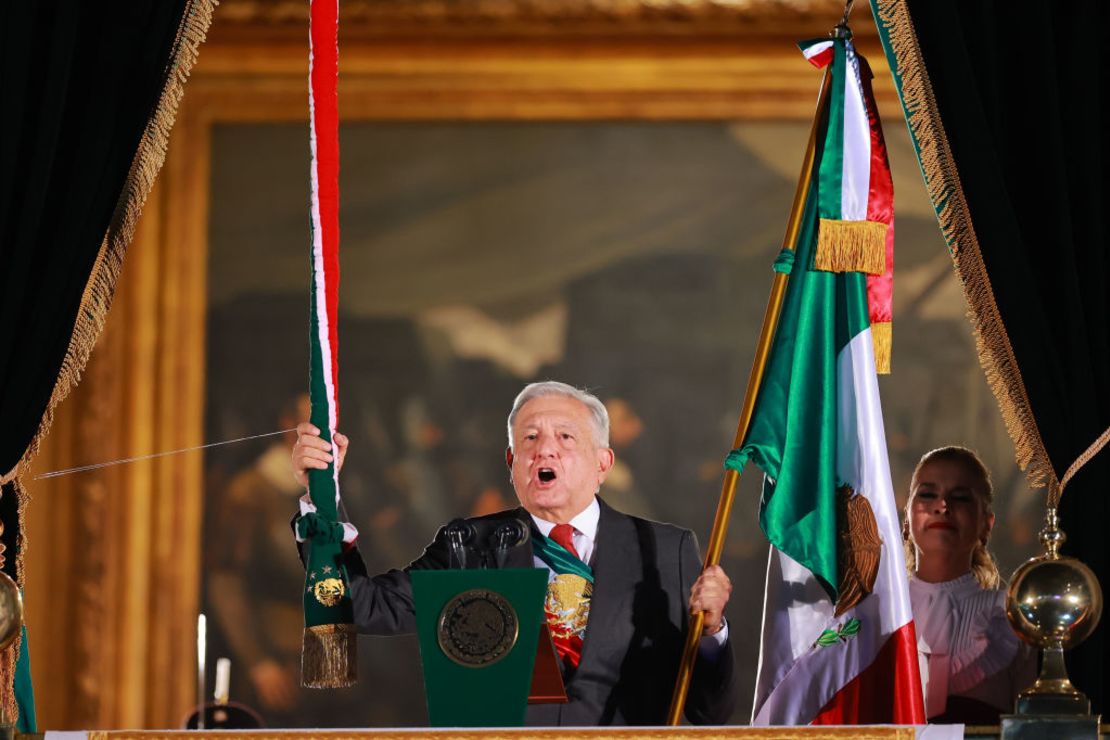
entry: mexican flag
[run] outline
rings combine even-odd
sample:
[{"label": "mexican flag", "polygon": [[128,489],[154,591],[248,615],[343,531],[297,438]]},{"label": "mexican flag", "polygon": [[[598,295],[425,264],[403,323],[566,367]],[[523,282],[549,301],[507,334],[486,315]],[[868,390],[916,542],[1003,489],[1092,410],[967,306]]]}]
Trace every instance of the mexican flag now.
[{"label": "mexican flag", "polygon": [[879,121],[870,91],[866,64],[847,39],[824,39],[807,57],[831,75],[828,109],[820,123],[812,181],[782,311],[749,431],[742,446],[728,455],[726,466],[740,471],[749,459],[766,473],[759,522],[772,545],[768,565],[760,662],[752,723],[759,725],[804,724],[925,723],[914,630],[898,517],[890,476],[875,365],[874,324],[890,317],[875,314],[891,293],[873,290],[868,278],[890,276],[892,190]]}]

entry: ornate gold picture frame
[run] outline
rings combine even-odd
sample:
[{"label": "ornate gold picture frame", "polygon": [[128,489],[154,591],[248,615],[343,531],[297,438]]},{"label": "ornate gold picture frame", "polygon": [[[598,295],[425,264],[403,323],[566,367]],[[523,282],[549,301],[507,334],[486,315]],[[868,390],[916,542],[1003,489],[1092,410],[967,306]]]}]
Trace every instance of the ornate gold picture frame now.
[{"label": "ornate gold picture frame", "polygon": [[[340,21],[340,110],[343,121],[638,121],[807,120],[812,114],[818,79],[793,47],[797,39],[825,34],[839,18],[841,7],[813,0],[343,0]],[[173,130],[168,159],[144,212],[107,325],[81,385],[63,406],[37,463],[37,471],[197,446],[204,440],[206,280],[212,127],[225,123],[297,122],[307,119],[307,4],[301,0],[225,0],[218,8]],[[176,728],[195,702],[195,631],[202,569],[203,455],[193,452],[32,484],[28,518],[27,607],[36,681],[41,725],[51,729]],[[877,61],[882,58],[874,27],[862,6],[854,19],[860,49]],[[876,64],[876,90],[882,110],[901,119],[893,85],[885,66]]]}]

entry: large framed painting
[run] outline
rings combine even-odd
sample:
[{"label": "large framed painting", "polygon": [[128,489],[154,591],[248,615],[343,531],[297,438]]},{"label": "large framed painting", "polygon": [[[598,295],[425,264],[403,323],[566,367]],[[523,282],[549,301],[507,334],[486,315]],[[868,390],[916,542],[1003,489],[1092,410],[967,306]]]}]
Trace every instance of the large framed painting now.
[{"label": "large framed painting", "polygon": [[[447,519],[515,505],[504,464],[505,418],[514,394],[528,381],[553,377],[592,389],[609,409],[618,464],[601,494],[625,511],[708,531],[818,88],[819,76],[796,52],[794,41],[824,33],[838,19],[826,3],[701,0],[493,0],[486,2],[344,0],[341,13],[340,67],[342,261],[340,335],[340,423],[353,441],[342,491],[371,569],[403,566]],[[307,370],[308,270],[307,3],[224,0],[181,105],[165,169],[148,203],[104,337],[80,389],[64,407],[39,467],[46,469],[280,432],[304,417]],[[406,726],[426,723],[415,640],[363,640],[359,686],[341,691],[309,691],[297,687],[303,578],[288,528],[299,492],[288,471],[290,434],[279,434],[39,483],[31,509],[28,601],[41,714],[49,728],[175,727],[195,703],[195,617],[208,614],[210,659],[232,657],[232,698],[257,708],[271,726]],[[874,63],[894,169],[898,208],[894,374],[881,380],[896,489],[904,490],[917,455],[943,442],[971,442],[995,468],[1000,491],[1021,491],[1010,447],[978,368],[947,254],[933,217],[870,19],[861,7],[856,39]],[[724,560],[742,594],[760,593],[767,549],[754,519],[760,482],[754,472],[743,480]],[[759,599],[741,598],[728,615],[745,688],[735,722],[746,723],[758,649]],[[1015,562],[1028,532],[1015,524],[1000,549]],[[35,601],[49,587],[50,608]]]}]

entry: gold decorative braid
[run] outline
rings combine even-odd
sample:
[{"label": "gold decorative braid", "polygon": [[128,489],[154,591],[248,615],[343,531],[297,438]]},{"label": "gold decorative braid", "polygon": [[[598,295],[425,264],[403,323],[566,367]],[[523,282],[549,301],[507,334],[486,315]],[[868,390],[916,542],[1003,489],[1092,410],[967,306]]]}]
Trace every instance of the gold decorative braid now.
[{"label": "gold decorative braid", "polygon": [[[106,319],[127,248],[131,240],[145,200],[165,159],[170,134],[189,73],[196,61],[199,48],[206,36],[217,0],[189,0],[185,8],[168,62],[166,81],[157,105],[144,131],[83,294],[71,337],[52,393],[36,434],[15,467],[2,478],[3,482],[14,482],[17,494],[20,529],[17,534],[16,581],[22,588],[26,547],[23,523],[26,507],[30,498],[20,478],[51,428],[55,409],[77,384]],[[13,686],[16,662],[21,642],[21,635],[0,657],[0,705],[11,718],[17,717]]]},{"label": "gold decorative braid", "polygon": [[170,135],[187,79],[209,28],[217,0],[188,0],[168,62],[166,81],[157,105],[145,128],[83,294],[71,337],[51,396],[36,434],[14,469],[2,479],[7,482],[26,469],[51,428],[55,409],[78,383],[106,319],[126,252],[146,199],[164,162]]},{"label": "gold decorative braid", "polygon": [[154,740],[158,738],[179,738],[183,740],[200,737],[208,740],[729,740],[915,740],[914,726],[884,726],[829,727],[813,726],[781,727],[739,727],[605,728],[436,729],[426,728],[380,731],[268,730],[238,732],[230,731],[207,731],[199,734],[193,731],[91,731],[86,740]]},{"label": "gold decorative braid", "polygon": [[908,123],[914,137],[927,188],[943,234],[951,250],[954,264],[969,308],[968,315],[973,328],[979,360],[999,407],[1007,430],[1014,444],[1016,460],[1033,488],[1056,485],[1056,475],[1036,423],[1025,386],[1004,324],[998,310],[959,175],[940,117],[928,73],[925,67],[906,0],[877,0],[879,22],[888,34],[896,65],[895,73],[901,80],[901,95]]},{"label": "gold decorative braid", "polygon": [[1049,486],[1047,507],[1056,508],[1066,486],[1078,471],[1107,445],[1110,441],[1110,428],[1107,428],[1069,467],[1060,481],[1054,486]]}]

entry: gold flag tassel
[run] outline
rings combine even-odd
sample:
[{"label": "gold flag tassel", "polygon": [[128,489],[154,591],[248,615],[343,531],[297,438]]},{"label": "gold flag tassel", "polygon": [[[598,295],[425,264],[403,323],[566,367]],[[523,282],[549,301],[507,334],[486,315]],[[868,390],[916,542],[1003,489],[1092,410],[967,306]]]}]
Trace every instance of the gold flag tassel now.
[{"label": "gold flag tassel", "polygon": [[887,224],[879,222],[835,220],[821,218],[819,225],[818,238],[813,266],[818,270],[836,272],[862,272],[875,275],[882,275],[886,269]]},{"label": "gold flag tassel", "polygon": [[891,370],[892,344],[892,322],[886,321],[884,322],[873,322],[871,326],[875,365],[877,374],[890,374]]},{"label": "gold flag tassel", "polygon": [[309,688],[341,688],[353,685],[357,679],[357,632],[354,624],[325,624],[305,628],[302,646],[302,684]]}]

